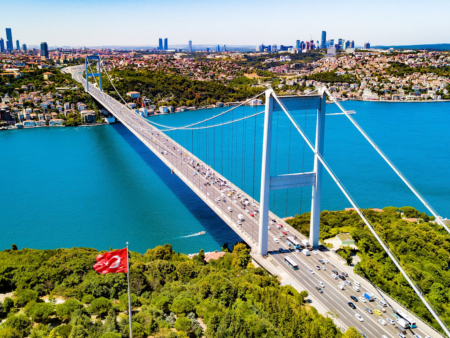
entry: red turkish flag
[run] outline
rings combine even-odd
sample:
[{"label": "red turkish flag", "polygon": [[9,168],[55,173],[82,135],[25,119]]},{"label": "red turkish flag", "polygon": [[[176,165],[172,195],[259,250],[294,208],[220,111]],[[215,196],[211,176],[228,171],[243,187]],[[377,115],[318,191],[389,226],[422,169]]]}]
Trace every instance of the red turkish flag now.
[{"label": "red turkish flag", "polygon": [[128,273],[127,264],[127,249],[125,248],[120,250],[104,253],[106,254],[99,254],[96,259],[97,259],[97,263],[92,267],[101,274],[114,273]]}]

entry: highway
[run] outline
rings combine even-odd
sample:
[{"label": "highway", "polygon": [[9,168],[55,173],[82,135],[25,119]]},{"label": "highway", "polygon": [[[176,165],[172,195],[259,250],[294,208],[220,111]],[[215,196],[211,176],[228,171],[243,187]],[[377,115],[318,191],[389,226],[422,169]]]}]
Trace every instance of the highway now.
[{"label": "highway", "polygon": [[[339,320],[346,327],[352,326],[368,337],[397,337],[398,332],[392,324],[383,325],[379,320],[389,318],[395,321],[392,308],[401,310],[409,315],[411,314],[388,297],[384,298],[388,306],[382,315],[370,314],[364,309],[368,306],[372,311],[377,309],[378,299],[374,302],[353,301],[349,296],[362,297],[366,290],[378,295],[374,287],[345,267],[334,253],[329,251],[313,251],[309,257],[300,252],[294,252],[286,243],[286,236],[281,236],[278,243],[273,240],[281,235],[283,229],[289,236],[296,235],[298,242],[306,238],[279,218],[272,214],[270,219],[275,220],[269,229],[269,258],[277,271],[282,271],[288,274],[305,288],[313,298],[320,302],[324,307],[339,315]],[[231,182],[207,165],[140,116],[91,84],[88,92],[134,134],[186,184],[252,248],[252,256],[256,252],[258,237],[259,204]],[[411,316],[417,322],[418,328],[408,331],[407,336],[413,336],[413,332],[421,337],[443,337],[412,314]],[[338,288],[340,279],[331,278],[332,270],[337,270],[341,275],[344,270],[349,274],[350,286],[346,285],[344,291]],[[85,85],[85,81],[82,77],[84,66],[67,67],[63,71],[72,75],[75,80]],[[284,261],[285,256],[292,258],[298,264],[299,270],[291,269]],[[353,289],[354,281],[361,283],[360,292]],[[315,289],[321,281],[325,286],[322,293]],[[319,259],[327,259],[329,263],[319,263]],[[359,314],[363,319],[362,323],[354,315]],[[356,309],[350,307],[347,302],[353,302]],[[238,214],[243,215],[244,221],[239,221]],[[276,224],[282,224],[282,230],[277,229]],[[315,269],[316,264],[322,269]],[[283,252],[278,252],[281,247]]]}]

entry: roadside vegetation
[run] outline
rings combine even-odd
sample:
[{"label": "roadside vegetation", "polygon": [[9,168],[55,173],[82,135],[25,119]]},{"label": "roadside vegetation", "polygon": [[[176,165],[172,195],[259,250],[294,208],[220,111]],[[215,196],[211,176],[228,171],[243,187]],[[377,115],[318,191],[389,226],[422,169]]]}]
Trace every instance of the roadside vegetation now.
[{"label": "roadside vegetation", "polygon": [[[145,254],[131,252],[130,267],[133,337],[199,337],[204,336],[213,338],[238,337],[247,338],[308,337],[312,338],[335,337],[351,337],[352,332],[342,335],[330,318],[325,318],[304,302],[307,292],[299,293],[290,286],[280,286],[279,281],[261,268],[255,268],[250,262],[249,249],[243,244],[237,244],[231,253],[226,253],[221,259],[205,262],[203,250],[192,259],[173,251],[169,244],[148,250]],[[129,337],[127,309],[127,283],[126,274],[114,274],[100,275],[92,269],[99,252],[93,249],[82,248],[47,250],[21,249],[14,246],[12,250],[0,251],[0,293],[15,291],[13,296],[5,299],[0,305],[0,315],[6,319],[0,327],[0,338],[44,337],[77,338],[91,337],[112,338]]]},{"label": "roadside vegetation", "polygon": [[[410,207],[397,208],[393,207],[386,207],[380,212],[368,209],[364,212],[380,236],[389,246],[401,263],[403,267],[421,289],[446,323],[450,325],[450,265],[450,235],[439,225],[431,222],[433,218]],[[367,279],[405,306],[439,330],[439,326],[434,320],[431,315],[366,226],[355,211],[322,211],[321,216],[320,241],[330,238],[340,233],[349,233],[353,237],[358,248],[356,253],[362,260],[356,264],[354,271]],[[297,216],[287,222],[304,234],[309,235],[310,212]],[[345,248],[341,254],[345,259],[349,259],[349,250]],[[406,221],[402,218],[418,218],[417,222]]]}]

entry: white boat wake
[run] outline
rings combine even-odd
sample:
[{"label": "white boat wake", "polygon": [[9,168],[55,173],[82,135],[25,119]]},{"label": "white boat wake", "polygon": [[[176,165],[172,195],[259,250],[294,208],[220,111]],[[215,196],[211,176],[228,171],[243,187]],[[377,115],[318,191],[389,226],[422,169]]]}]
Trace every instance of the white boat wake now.
[{"label": "white boat wake", "polygon": [[205,231],[203,231],[193,234],[184,236],[178,237],[178,239],[191,237],[203,235],[205,234]]}]

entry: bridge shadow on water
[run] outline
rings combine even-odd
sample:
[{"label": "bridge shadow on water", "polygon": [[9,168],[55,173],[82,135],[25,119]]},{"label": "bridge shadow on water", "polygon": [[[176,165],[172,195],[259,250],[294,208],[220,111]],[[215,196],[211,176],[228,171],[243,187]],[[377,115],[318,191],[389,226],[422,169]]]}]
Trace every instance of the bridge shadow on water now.
[{"label": "bridge shadow on water", "polygon": [[176,175],[171,173],[171,169],[168,167],[128,129],[120,123],[116,123],[111,125],[117,132],[136,152],[153,171],[159,178],[175,195],[186,207],[202,226],[209,235],[221,246],[225,243],[229,243],[231,246],[243,240],[213,211]]}]

